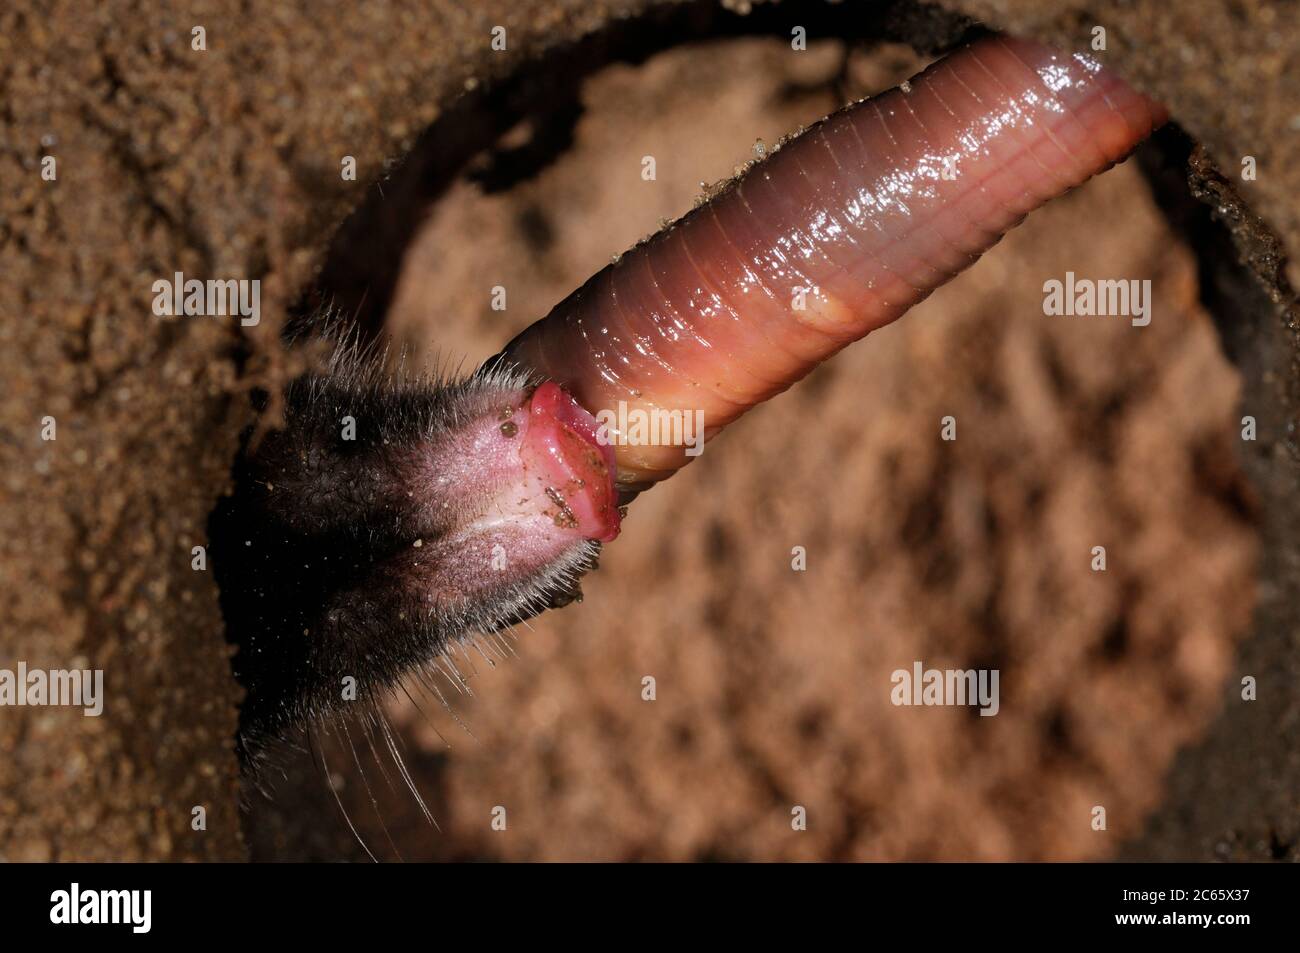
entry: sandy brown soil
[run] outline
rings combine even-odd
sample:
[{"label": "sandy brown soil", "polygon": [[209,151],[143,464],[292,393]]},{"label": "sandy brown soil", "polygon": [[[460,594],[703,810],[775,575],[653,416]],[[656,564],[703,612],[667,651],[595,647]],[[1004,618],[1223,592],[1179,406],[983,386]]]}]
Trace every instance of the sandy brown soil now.
[{"label": "sandy brown soil", "polygon": [[[1207,253],[1212,222],[1171,230],[1132,163],[1039,214],[969,275],[710,447],[700,465],[640,501],[581,604],[537,621],[507,665],[478,664],[474,698],[454,700],[474,738],[435,708],[429,718],[393,709],[442,833],[423,827],[407,799],[368,771],[394,835],[409,857],[1075,857],[1112,855],[1158,806],[1134,855],[1285,857],[1295,852],[1300,712],[1295,637],[1295,466],[1285,447],[1296,404],[1292,344],[1269,303],[1286,297],[1278,246],[1236,201],[1236,188],[1291,249],[1300,247],[1293,9],[1268,4],[948,1],[998,26],[1061,42],[1107,24],[1116,66],[1166,102],[1230,177],[1213,204],[1265,285],[1243,284],[1231,245]],[[274,342],[284,310],[310,283],[341,218],[376,191],[366,189],[426,131],[421,204],[430,214],[394,293],[393,328],[448,355],[485,355],[617,251],[688,205],[702,180],[726,176],[757,136],[771,138],[830,109],[834,49],[793,60],[780,44],[730,43],[607,71],[580,92],[588,111],[557,161],[521,178],[516,155],[478,170],[501,191],[488,197],[452,174],[537,102],[492,97],[493,79],[644,5],[541,0],[473,6],[424,0],[322,18],[310,4],[213,4],[203,18],[75,4],[9,4],[0,14],[0,469],[0,662],[105,667],[111,700],[101,720],[47,711],[0,711],[0,858],[241,858],[231,737],[236,699],[210,576],[189,567],[248,413],[245,393],[292,370]],[[359,855],[310,765],[249,820],[256,857]],[[1045,319],[1036,283],[1066,270],[1152,277],[1161,311],[1148,329]],[[1005,704],[998,718],[888,706],[887,673],[913,661],[1001,667]],[[256,330],[149,314],[149,282],[171,271],[264,279],[264,323]],[[901,15],[910,4],[859,4],[847,13],[790,13],[847,34],[893,17],[922,46],[947,29]],[[379,288],[394,265],[354,241],[325,277],[343,289]],[[698,5],[673,24],[684,33],[787,32],[780,11],[737,22]],[[356,772],[335,760],[336,781],[371,844],[383,845]],[[896,49],[855,62],[848,85],[883,83],[912,57]],[[1234,425],[1243,388],[1262,440],[1242,449]],[[633,177],[641,153],[669,155],[652,190]],[[1241,673],[1257,673],[1267,690],[1249,707],[1232,690]],[[509,285],[510,311],[488,312],[484,285]],[[491,54],[485,40],[495,23],[509,27],[511,52]],[[1241,184],[1234,170],[1243,154],[1259,158],[1260,181]],[[210,51],[194,55],[187,42],[194,21],[207,26]],[[1108,573],[1087,572],[1087,549],[1108,546]],[[958,416],[958,441],[937,442],[937,418]],[[490,832],[487,811],[508,805],[510,831]],[[58,184],[38,179],[41,155],[58,156]],[[1109,831],[1088,829],[1090,805],[1108,807]],[[790,572],[791,546],[809,547],[809,571]],[[789,830],[792,804],[809,808],[809,831]],[[358,157],[358,183],[336,175],[343,154]],[[545,130],[574,118],[557,94]],[[1241,383],[1221,354],[1211,316],[1245,378]],[[36,437],[44,415],[59,419],[55,444]],[[1228,702],[1205,741],[1173,759]],[[1254,634],[1233,663],[1258,589]],[[1254,495],[1263,511],[1262,560],[1251,516]],[[192,806],[208,807],[208,831],[190,829]],[[658,700],[640,701],[644,675],[658,679]]]}]

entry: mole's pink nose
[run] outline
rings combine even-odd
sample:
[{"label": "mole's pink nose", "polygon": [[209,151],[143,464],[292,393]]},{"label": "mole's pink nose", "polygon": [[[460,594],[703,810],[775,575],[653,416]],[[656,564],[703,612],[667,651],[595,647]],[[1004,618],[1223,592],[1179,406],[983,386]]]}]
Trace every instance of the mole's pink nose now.
[{"label": "mole's pink nose", "polygon": [[554,382],[547,382],[537,388],[528,404],[526,430],[520,450],[520,457],[528,476],[553,506],[556,525],[573,530],[588,539],[611,541],[618,535],[620,522],[615,485],[615,460],[613,447],[599,439],[599,426],[595,418],[578,404],[575,399]]}]

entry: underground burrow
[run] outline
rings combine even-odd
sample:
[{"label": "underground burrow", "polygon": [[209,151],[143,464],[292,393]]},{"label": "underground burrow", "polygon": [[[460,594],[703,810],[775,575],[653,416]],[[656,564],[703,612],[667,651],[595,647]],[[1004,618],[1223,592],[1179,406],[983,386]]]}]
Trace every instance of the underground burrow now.
[{"label": "underground burrow", "polygon": [[[473,695],[447,679],[449,711],[433,699],[396,699],[385,709],[438,827],[430,826],[385,759],[331,752],[328,788],[313,757],[290,755],[271,799],[251,798],[246,828],[256,857],[365,857],[338,812],[336,793],[367,844],[415,858],[1082,858],[1133,855],[1286,854],[1291,833],[1273,831],[1272,805],[1261,800],[1235,843],[1212,837],[1235,811],[1230,788],[1208,805],[1204,773],[1270,753],[1236,687],[1243,674],[1265,674],[1284,646],[1285,601],[1269,581],[1252,624],[1258,580],[1285,563],[1284,543],[1259,524],[1295,478],[1285,446],[1287,395],[1275,393],[1285,332],[1223,227],[1186,185],[1190,142],[1170,128],[1119,167],[1033,215],[975,267],[900,322],[850,349],[710,447],[701,466],[638,500],[578,606],[540,616],[515,634],[508,661],[475,652],[457,661]],[[844,103],[901,82],[968,25],[898,7],[866,36],[833,17],[796,57],[777,16],[643,24],[590,41],[461,100],[345,226],[300,313],[306,322],[324,301],[376,338],[391,336],[412,367],[474,367],[611,257],[681,213],[760,149]],[[1001,670],[1005,698],[998,718],[890,707],[889,673],[914,659]],[[1042,282],[1067,272],[1151,278],[1159,313],[1147,328],[1044,316]],[[495,837],[488,820],[498,805],[515,805],[508,839]],[[1255,415],[1267,453],[1242,445],[1242,415]],[[790,830],[791,804],[820,819],[808,832]],[[957,416],[961,439],[938,443],[938,420]],[[1086,823],[1094,804],[1109,805],[1105,837]],[[792,546],[808,551],[808,571],[791,570]],[[1088,566],[1095,545],[1108,550],[1104,574]],[[639,176],[646,154],[657,157],[654,181]],[[652,705],[641,696],[645,676],[660,688]]]}]

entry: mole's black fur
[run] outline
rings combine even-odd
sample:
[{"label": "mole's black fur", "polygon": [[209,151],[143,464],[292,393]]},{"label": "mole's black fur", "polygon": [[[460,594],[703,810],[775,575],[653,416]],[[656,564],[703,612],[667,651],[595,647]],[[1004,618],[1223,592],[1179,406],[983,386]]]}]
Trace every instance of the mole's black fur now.
[{"label": "mole's black fur", "polygon": [[[474,494],[472,486],[447,493],[430,480],[423,452],[473,416],[491,412],[537,383],[517,371],[496,366],[459,381],[419,379],[400,382],[385,374],[378,359],[357,357],[357,348],[340,347],[326,372],[298,379],[286,391],[284,428],[269,432],[250,452],[248,435],[236,467],[234,492],[219,503],[210,520],[210,547],[229,639],[238,646],[233,668],[247,695],[241,709],[239,751],[246,768],[261,758],[265,744],[313,721],[373,704],[407,673],[432,663],[443,651],[573,599],[579,576],[593,565],[599,544],[579,541],[551,565],[525,572],[500,573],[470,594],[440,598],[439,560],[430,553]],[[342,439],[348,417],[355,422],[354,440]],[[454,562],[455,550],[438,558]]]}]

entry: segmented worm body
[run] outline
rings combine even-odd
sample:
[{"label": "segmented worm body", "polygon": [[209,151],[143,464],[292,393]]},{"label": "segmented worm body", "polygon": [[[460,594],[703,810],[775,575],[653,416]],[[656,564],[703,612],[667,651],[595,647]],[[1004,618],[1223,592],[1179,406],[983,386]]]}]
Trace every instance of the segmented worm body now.
[{"label": "segmented worm body", "polygon": [[[952,54],[898,88],[835,113],[793,139],[714,198],[600,272],[507,347],[507,356],[567,386],[587,409],[703,413],[709,438],[754,405],[781,392],[840,349],[896,318],[973,262],[1030,211],[1120,161],[1167,117],[1163,109],[1086,55],[1068,55],[1037,43],[993,35]],[[620,486],[637,489],[666,477],[691,459],[680,446],[631,442],[613,431]]]}]

